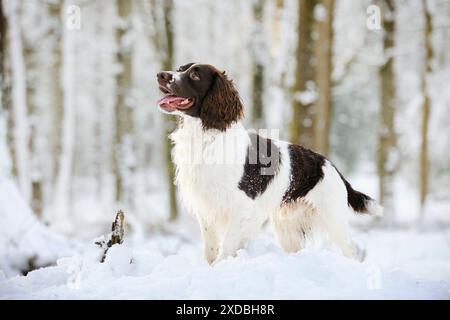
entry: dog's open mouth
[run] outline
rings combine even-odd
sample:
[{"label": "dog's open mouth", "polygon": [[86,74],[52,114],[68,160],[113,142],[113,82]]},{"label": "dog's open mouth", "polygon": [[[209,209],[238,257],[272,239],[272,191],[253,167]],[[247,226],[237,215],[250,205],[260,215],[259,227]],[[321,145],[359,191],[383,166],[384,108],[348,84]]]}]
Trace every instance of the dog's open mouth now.
[{"label": "dog's open mouth", "polygon": [[177,109],[182,110],[190,108],[194,103],[194,99],[181,97],[170,93],[166,88],[160,88],[162,92],[166,94],[166,95],[161,98],[157,101],[158,105],[165,110],[171,112],[177,110]]}]

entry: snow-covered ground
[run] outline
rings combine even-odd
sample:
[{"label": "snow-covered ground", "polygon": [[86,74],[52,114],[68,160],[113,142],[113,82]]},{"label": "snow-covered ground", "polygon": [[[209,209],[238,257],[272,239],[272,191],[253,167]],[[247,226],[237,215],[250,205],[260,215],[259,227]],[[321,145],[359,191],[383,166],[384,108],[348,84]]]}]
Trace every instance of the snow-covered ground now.
[{"label": "snow-covered ground", "polygon": [[113,246],[104,264],[98,263],[100,251],[93,245],[85,245],[83,253],[67,258],[59,259],[56,266],[48,267],[31,272],[26,276],[2,277],[0,281],[0,299],[24,298],[29,299],[232,299],[348,299],[450,299],[450,265],[449,234],[444,232],[434,232],[398,231],[394,232],[373,231],[361,236],[366,244],[367,258],[363,263],[348,259],[333,250],[312,248],[296,254],[284,254],[269,236],[262,236],[252,242],[247,249],[239,251],[237,257],[226,260],[211,268],[201,257],[200,245],[197,241],[188,243],[176,237],[156,237],[139,243],[131,242]]},{"label": "snow-covered ground", "polygon": [[[422,228],[372,228],[369,219],[355,217],[354,239],[365,252],[364,262],[348,259],[319,241],[308,243],[307,249],[295,254],[286,254],[275,243],[270,230],[266,230],[245,249],[239,251],[236,257],[228,259],[211,268],[201,257],[201,243],[196,223],[192,217],[183,215],[178,222],[155,230],[147,237],[129,234],[123,244],[114,246],[109,250],[105,263],[99,263],[102,250],[91,241],[67,239],[55,233],[36,219],[21,197],[17,187],[8,179],[2,178],[0,182],[0,215],[4,226],[0,235],[0,299],[238,299],[348,299],[450,299],[450,241],[448,204],[438,203],[429,207],[426,221]],[[28,273],[26,277],[18,274],[32,256],[37,255],[34,263],[40,265],[53,264]]]}]

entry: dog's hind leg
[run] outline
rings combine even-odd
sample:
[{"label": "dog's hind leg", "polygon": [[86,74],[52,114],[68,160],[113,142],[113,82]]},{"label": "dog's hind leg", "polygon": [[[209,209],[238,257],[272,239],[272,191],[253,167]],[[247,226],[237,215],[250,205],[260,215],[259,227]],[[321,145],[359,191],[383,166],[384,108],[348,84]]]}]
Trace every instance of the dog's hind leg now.
[{"label": "dog's hind leg", "polygon": [[323,222],[329,239],[331,243],[337,245],[345,256],[351,258],[355,258],[357,254],[357,249],[352,240],[350,236],[350,232],[348,222],[340,220],[333,216],[327,216]]},{"label": "dog's hind leg", "polygon": [[299,203],[291,205],[286,205],[272,215],[271,216],[271,223],[277,240],[280,246],[287,252],[297,252],[304,248],[307,235],[310,231],[311,227],[309,217],[309,211],[313,209]]},{"label": "dog's hind leg", "polygon": [[341,204],[335,204],[333,207],[329,206],[323,206],[318,213],[317,217],[323,229],[328,236],[329,243],[336,245],[346,257],[355,258],[357,253],[356,247],[351,238],[350,233],[350,228],[348,220],[348,208],[346,202]]}]

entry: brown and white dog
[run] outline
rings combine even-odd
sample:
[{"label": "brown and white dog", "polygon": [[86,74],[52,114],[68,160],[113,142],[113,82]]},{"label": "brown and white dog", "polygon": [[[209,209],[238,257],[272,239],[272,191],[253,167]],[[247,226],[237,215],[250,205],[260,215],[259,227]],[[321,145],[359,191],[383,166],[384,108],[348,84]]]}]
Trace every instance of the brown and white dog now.
[{"label": "brown and white dog", "polygon": [[301,146],[282,141],[265,138],[244,128],[240,121],[243,117],[243,106],[238,93],[233,84],[224,73],[210,65],[190,63],[179,68],[176,72],[166,71],[157,74],[159,86],[164,95],[157,103],[163,112],[181,116],[179,127],[170,137],[174,143],[173,156],[177,171],[176,180],[184,204],[198,219],[204,244],[204,255],[209,264],[213,264],[233,254],[259,231],[264,222],[270,219],[278,242],[286,252],[296,252],[303,248],[306,238],[319,231],[325,231],[331,243],[337,245],[346,256],[353,257],[356,252],[350,237],[348,220],[351,213],[363,213],[381,215],[383,209],[372,198],[353,189],[332,163],[323,156]]}]

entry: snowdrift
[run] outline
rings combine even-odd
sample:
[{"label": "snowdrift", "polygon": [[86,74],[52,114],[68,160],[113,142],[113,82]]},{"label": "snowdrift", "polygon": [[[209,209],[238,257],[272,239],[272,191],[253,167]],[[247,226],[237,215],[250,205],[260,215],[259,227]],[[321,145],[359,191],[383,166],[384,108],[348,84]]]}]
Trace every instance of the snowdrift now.
[{"label": "snowdrift", "polygon": [[16,185],[9,178],[0,175],[0,218],[1,222],[0,241],[0,279],[3,277],[25,272],[30,268],[29,264],[36,266],[41,266],[53,263],[60,257],[72,254],[73,249],[69,242],[63,237],[55,233],[38,221],[34,214],[26,203]]},{"label": "snowdrift", "polygon": [[[369,262],[362,263],[348,259],[336,252],[322,249],[308,249],[296,254],[286,254],[274,244],[270,238],[259,238],[251,243],[248,249],[239,251],[237,256],[218,263],[215,267],[210,267],[200,256],[200,244],[194,245],[190,244],[182,245],[176,254],[164,255],[163,247],[174,246],[165,236],[142,245],[125,241],[122,245],[114,245],[108,253],[105,263],[98,263],[101,251],[93,245],[86,248],[84,254],[58,260],[57,265],[30,272],[27,277],[16,277],[0,281],[0,298],[5,299],[19,298],[32,299],[289,299],[444,299],[450,298],[450,277],[436,281],[418,277],[401,270],[395,271],[388,271]],[[449,272],[448,266],[443,272]]]}]

